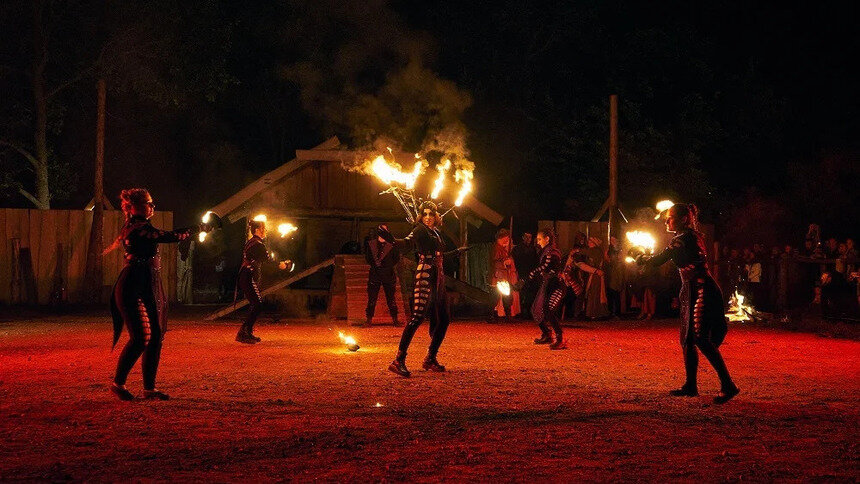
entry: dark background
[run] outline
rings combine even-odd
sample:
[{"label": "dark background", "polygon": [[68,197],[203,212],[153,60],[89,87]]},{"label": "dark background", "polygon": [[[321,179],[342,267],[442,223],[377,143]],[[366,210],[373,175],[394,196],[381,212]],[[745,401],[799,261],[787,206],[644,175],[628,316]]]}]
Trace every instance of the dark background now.
[{"label": "dark background", "polygon": [[[292,159],[294,150],[312,147],[333,134],[357,149],[383,139],[404,149],[425,151],[449,140],[475,163],[476,195],[499,212],[513,215],[522,230],[538,219],[589,219],[607,196],[608,95],[620,95],[620,195],[626,215],[665,197],[699,203],[705,221],[717,224],[718,233],[731,242],[800,243],[806,223],[820,222],[825,236],[857,236],[858,206],[858,124],[856,7],[847,2],[772,3],[762,2],[513,2],[375,1],[261,2],[255,5],[226,1],[47,2],[40,28],[48,40],[46,80],[57,93],[48,101],[52,207],[82,207],[91,197],[92,166],[95,154],[96,78],[107,80],[106,191],[114,200],[121,187],[147,186],[161,209],[175,211],[178,223],[188,223],[266,171]],[[33,2],[13,0],[0,5],[0,138],[33,148]],[[32,190],[32,175],[16,150],[1,149],[3,206],[29,206],[17,188]]]}]

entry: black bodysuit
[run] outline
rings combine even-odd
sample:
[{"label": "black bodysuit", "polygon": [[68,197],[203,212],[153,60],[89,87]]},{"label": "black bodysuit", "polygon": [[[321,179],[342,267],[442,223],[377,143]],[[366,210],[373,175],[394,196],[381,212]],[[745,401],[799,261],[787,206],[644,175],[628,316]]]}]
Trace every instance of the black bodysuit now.
[{"label": "black bodysuit", "polygon": [[704,240],[701,234],[691,229],[685,229],[674,237],[667,248],[655,256],[642,258],[642,263],[655,267],[672,260],[678,268],[682,281],[680,296],[681,316],[680,341],[685,359],[686,379],[685,387],[696,388],[698,359],[697,347],[713,366],[720,379],[723,390],[732,389],[734,385],[718,348],[726,336],[727,327],[721,290],[712,277],[708,267]]},{"label": "black bodysuit", "polygon": [[419,223],[406,238],[397,241],[398,245],[414,250],[417,263],[414,280],[415,285],[412,296],[411,317],[402,334],[399,349],[404,358],[416,331],[425,318],[429,317],[431,342],[429,348],[427,358],[434,360],[447,331],[450,321],[446,298],[445,277],[443,269],[443,262],[445,245],[442,236],[438,230]]},{"label": "black bodysuit", "polygon": [[549,334],[550,327],[555,333],[559,342],[563,336],[560,321],[561,304],[565,295],[566,287],[559,278],[559,274],[562,268],[561,254],[558,248],[552,245],[548,245],[541,250],[538,266],[530,272],[527,278],[530,281],[540,280],[541,284],[531,308],[533,318],[538,324],[543,334]]},{"label": "black bodysuit", "polygon": [[262,300],[259,288],[262,272],[262,264],[269,261],[270,257],[262,238],[254,235],[246,242],[243,251],[243,261],[239,272],[237,285],[249,303],[249,310],[241,329],[248,334],[252,334],[254,325],[262,309]]},{"label": "black bodysuit", "polygon": [[120,233],[120,238],[126,253],[126,265],[121,272],[114,287],[111,308],[114,328],[113,345],[118,341],[123,325],[127,328],[130,338],[119,358],[114,382],[120,386],[125,384],[128,374],[138,358],[142,357],[144,389],[151,390],[155,389],[155,382],[164,333],[167,329],[167,303],[161,283],[158,244],[179,242],[199,233],[199,228],[189,228],[167,231],[155,229],[145,217],[133,216],[127,220]]}]

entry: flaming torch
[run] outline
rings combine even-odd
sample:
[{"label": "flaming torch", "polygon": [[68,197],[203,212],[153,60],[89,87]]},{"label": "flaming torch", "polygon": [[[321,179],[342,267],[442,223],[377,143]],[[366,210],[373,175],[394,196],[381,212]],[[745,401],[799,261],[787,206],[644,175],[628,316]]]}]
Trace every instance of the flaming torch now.
[{"label": "flaming torch", "polygon": [[662,200],[656,204],[656,209],[658,212],[654,219],[657,220],[662,216],[664,212],[674,206],[674,202],[670,200]]},{"label": "flaming torch", "polygon": [[199,242],[204,242],[209,232],[217,228],[220,228],[224,225],[221,219],[216,213],[211,211],[208,211],[202,216],[201,221],[202,223],[210,227],[210,231],[203,231],[199,232],[198,237]]},{"label": "flaming torch", "polygon": [[511,293],[511,286],[509,282],[507,281],[498,281],[496,285],[496,287],[499,292],[502,296],[509,296]]},{"label": "flaming torch", "polygon": [[[415,154],[416,161],[411,172],[404,172],[399,164],[395,162],[388,162],[383,155],[379,155],[370,162],[369,167],[363,169],[387,184],[389,188],[379,194],[392,193],[403,208],[410,223],[414,223],[417,216],[417,208],[418,204],[415,198],[413,190],[417,180],[427,166],[427,162],[421,159],[419,154]],[[392,152],[390,147],[388,152]]]},{"label": "flaming torch", "polygon": [[624,261],[630,263],[635,262],[637,257],[644,255],[653,253],[654,249],[656,245],[656,241],[653,236],[649,233],[641,231],[626,232],[626,237],[631,246],[628,250],[628,254]]},{"label": "flaming torch", "polygon": [[346,335],[342,331],[337,334],[339,338],[343,344],[347,345],[347,349],[352,352],[358,351],[360,347],[352,336]]},{"label": "flaming torch", "polygon": [[282,238],[298,230],[298,227],[297,227],[291,223],[280,223],[277,229],[280,234]]}]

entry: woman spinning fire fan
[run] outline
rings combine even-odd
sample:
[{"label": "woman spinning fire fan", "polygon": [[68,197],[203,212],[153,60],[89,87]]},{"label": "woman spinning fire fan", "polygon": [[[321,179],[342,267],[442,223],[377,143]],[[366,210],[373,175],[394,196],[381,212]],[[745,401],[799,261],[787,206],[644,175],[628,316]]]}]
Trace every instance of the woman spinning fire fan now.
[{"label": "woman spinning fire fan", "polygon": [[666,211],[666,230],[676,234],[666,249],[654,256],[640,255],[636,257],[637,263],[657,267],[671,259],[678,268],[682,282],[680,297],[682,322],[680,337],[685,362],[686,380],[682,388],[669,392],[674,396],[698,396],[697,381],[698,355],[696,348],[706,357],[718,374],[721,384],[721,391],[713,401],[718,404],[725,403],[739,393],[739,389],[733,382],[718,348],[727,334],[727,326],[722,295],[708,268],[704,239],[698,228],[697,218],[698,210],[694,204],[676,204]]}]

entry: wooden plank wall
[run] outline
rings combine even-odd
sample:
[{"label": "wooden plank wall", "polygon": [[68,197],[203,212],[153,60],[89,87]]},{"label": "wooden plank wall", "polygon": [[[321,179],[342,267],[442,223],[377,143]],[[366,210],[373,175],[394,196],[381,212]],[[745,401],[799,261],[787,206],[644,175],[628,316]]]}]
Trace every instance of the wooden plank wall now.
[{"label": "wooden plank wall", "polygon": [[[67,297],[70,303],[82,302],[90,230],[92,223],[92,212],[80,210],[58,210],[0,209],[0,291],[0,304],[11,304],[12,239],[20,239],[21,248],[29,248],[32,255],[32,269],[36,290],[36,299],[24,303],[44,305],[49,303],[56,273],[60,271],[66,286]],[[163,244],[161,248],[162,268],[165,289],[171,302],[176,300],[176,244]],[[103,258],[103,286],[110,289],[124,265],[123,251],[118,248]],[[124,221],[124,215],[119,211],[106,211],[103,234],[106,247],[113,242]],[[153,226],[164,229],[173,229],[173,212],[156,212],[152,219]],[[58,268],[58,244],[62,246],[63,266]],[[106,302],[110,290],[105,290],[103,295]]]}]

